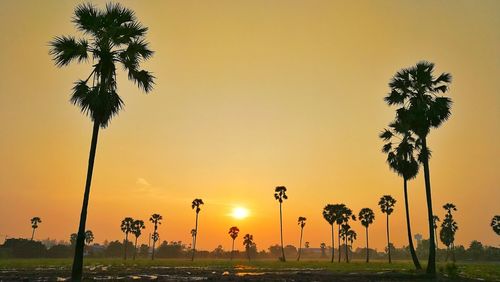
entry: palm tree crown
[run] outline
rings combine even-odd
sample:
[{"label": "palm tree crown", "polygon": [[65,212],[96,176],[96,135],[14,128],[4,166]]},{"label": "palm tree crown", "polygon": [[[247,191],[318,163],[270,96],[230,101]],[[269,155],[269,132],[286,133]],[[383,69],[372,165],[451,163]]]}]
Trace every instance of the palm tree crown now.
[{"label": "palm tree crown", "polygon": [[276,200],[277,200],[281,203],[288,198],[287,197],[286,193],[287,189],[285,186],[277,186],[275,189],[275,191],[274,196]]},{"label": "palm tree crown", "polygon": [[370,224],[372,224],[375,218],[375,215],[373,211],[369,208],[364,208],[362,209],[361,209],[358,215],[358,218],[363,226],[365,227],[369,227]]},{"label": "palm tree crown", "polygon": [[305,228],[304,227],[306,223],[306,219],[307,220],[305,217],[299,217],[298,220],[298,224],[301,228]]},{"label": "palm tree crown", "polygon": [[141,229],[145,229],[145,224],[143,220],[134,220],[132,224],[132,228],[131,232],[133,233],[135,237],[139,237],[142,233]]},{"label": "palm tree crown", "polygon": [[41,218],[39,217],[33,217],[33,219],[32,217],[30,221],[31,223],[31,227],[34,229],[38,228],[38,224],[41,223],[42,223]]},{"label": "palm tree crown", "polygon": [[239,229],[238,227],[234,226],[230,228],[228,233],[233,240],[234,240],[238,237]]},{"label": "palm tree crown", "polygon": [[500,235],[500,215],[495,215],[492,219],[490,225],[495,233],[498,235]]},{"label": "palm tree crown", "polygon": [[91,242],[95,241],[94,240],[94,235],[92,231],[91,230],[87,230],[85,233],[85,241],[88,246]]},{"label": "palm tree crown", "polygon": [[390,215],[394,210],[394,208],[396,201],[392,196],[388,195],[385,195],[381,197],[379,203],[378,203],[380,207],[382,212],[388,214],[386,215]]},{"label": "palm tree crown", "polygon": [[108,3],[103,11],[93,5],[88,3],[77,5],[73,22],[79,31],[83,33],[84,37],[78,39],[72,36],[57,36],[50,43],[50,52],[57,67],[68,66],[72,61],[85,62],[92,59],[92,70],[87,79],[76,81],[70,101],[79,107],[83,113],[90,116],[93,121],[98,123],[102,128],[106,127],[113,116],[117,115],[124,104],[117,92],[116,67],[119,62],[128,73],[128,78],[132,80],[146,93],[152,90],[154,82],[154,77],[150,72],[140,69],[140,63],[150,58],[153,54],[144,38],[148,29],[138,22],[133,11],[124,7],[117,3]]},{"label": "palm tree crown", "polygon": [[150,217],[149,221],[153,223],[155,226],[161,224],[161,220],[163,219],[161,215],[159,214],[154,214]]},{"label": "palm tree crown", "polygon": [[122,220],[120,228],[121,228],[122,232],[124,232],[126,234],[131,233],[133,229],[134,219],[130,217],[127,217]]},{"label": "palm tree crown", "polygon": [[196,213],[199,213],[201,209],[200,206],[204,204],[203,200],[201,199],[194,199],[192,202],[192,209],[195,209],[196,207]]}]

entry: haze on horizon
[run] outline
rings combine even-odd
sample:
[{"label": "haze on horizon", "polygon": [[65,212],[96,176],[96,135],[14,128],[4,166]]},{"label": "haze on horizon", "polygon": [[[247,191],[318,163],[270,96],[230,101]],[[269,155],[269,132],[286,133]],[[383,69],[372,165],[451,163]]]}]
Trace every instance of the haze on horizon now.
[{"label": "haze on horizon", "polygon": [[[253,233],[259,251],[279,242],[279,207],[273,196],[274,186],[286,185],[289,198],[284,204],[284,244],[298,245],[299,228],[296,221],[300,215],[308,218],[303,238],[317,248],[321,242],[329,243],[330,227],[321,216],[322,207],[329,203],[345,203],[357,214],[361,208],[370,207],[376,212],[375,223],[370,226],[370,245],[380,250],[385,247],[385,219],[377,205],[380,195],[390,194],[397,199],[396,210],[391,216],[391,239],[396,246],[407,245],[405,229],[402,179],[388,169],[378,135],[395,114],[383,101],[391,77],[399,70],[424,59],[436,63],[436,73],[449,72],[454,76],[448,96],[453,99],[452,116],[442,127],[431,132],[429,143],[433,155],[430,161],[434,212],[442,218],[444,202],[453,202],[458,208],[456,245],[468,245],[473,239],[496,247],[500,243],[488,224],[494,215],[499,214],[500,180],[500,99],[497,81],[500,76],[500,1],[361,1],[353,2],[318,1],[119,1],[125,6],[133,9],[141,22],[149,28],[148,39],[155,54],[144,66],[158,78],[152,94],[144,95],[121,73],[118,79],[118,89],[126,108],[100,133],[86,228],[93,230],[97,241],[122,240],[120,221],[127,216],[147,220],[152,213],[159,213],[165,218],[159,229],[160,240],[180,240],[189,244],[195,215],[191,208],[191,199],[202,198],[205,203],[200,214],[198,246],[211,251],[220,244],[226,249],[230,248],[229,227],[237,225],[243,234]],[[80,1],[4,1],[0,2],[0,67],[0,160],[0,237],[30,237],[29,219],[36,215],[43,219],[35,237],[67,240],[78,227],[92,125],[68,100],[74,81],[88,75],[89,63],[57,69],[48,54],[48,42],[56,35],[76,34],[71,19],[74,8]],[[427,234],[423,172],[409,184],[413,233]],[[359,221],[351,224],[359,235],[354,247],[363,247],[365,240]],[[240,219],[230,216],[235,206],[249,209],[248,217]],[[91,1],[102,7],[106,1]],[[144,235],[153,228],[148,223]]]}]

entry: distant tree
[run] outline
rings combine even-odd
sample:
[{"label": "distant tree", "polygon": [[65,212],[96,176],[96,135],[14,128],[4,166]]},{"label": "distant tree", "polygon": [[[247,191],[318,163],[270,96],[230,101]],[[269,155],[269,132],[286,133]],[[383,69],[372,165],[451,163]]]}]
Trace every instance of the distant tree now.
[{"label": "distant tree", "polygon": [[192,209],[195,209],[196,213],[195,231],[194,236],[193,244],[192,255],[191,260],[193,261],[195,256],[196,248],[196,244],[198,232],[198,217],[200,210],[201,212],[200,206],[204,204],[205,203],[201,200],[203,199],[194,199],[192,202]]},{"label": "distant tree", "polygon": [[31,241],[32,240],[34,239],[35,230],[38,228],[38,224],[40,224],[42,222],[40,217],[34,217],[29,221],[31,221],[32,233]]},{"label": "distant tree", "polygon": [[4,244],[1,246],[0,250],[8,250],[12,258],[39,258],[44,257],[46,253],[46,249],[44,245],[39,241],[30,240],[26,239],[18,238],[10,238],[5,240]]},{"label": "distant tree", "polygon": [[152,256],[152,260],[154,260],[155,254],[155,244],[159,239],[159,233],[157,232],[158,228],[158,224],[159,226],[161,224],[162,216],[159,214],[153,214],[148,220],[154,224],[154,231],[152,235],[151,236],[152,241],[153,239]]},{"label": "distant tree", "polygon": [[481,242],[475,240],[471,242],[467,251],[472,258],[472,259],[477,260],[482,258],[484,254],[484,248]]},{"label": "distant tree", "polygon": [[452,255],[452,260],[455,261],[454,245],[455,235],[456,231],[458,230],[458,226],[455,220],[454,220],[452,212],[457,210],[455,205],[451,203],[446,203],[443,207],[446,211],[445,217],[441,225],[440,238],[443,244],[447,246],[446,259],[447,262],[450,250]]},{"label": "distant tree", "polygon": [[235,240],[238,236],[239,231],[240,231],[238,227],[234,226],[230,228],[228,233],[232,239],[232,245],[230,259],[231,261],[233,258],[234,250],[234,246]]},{"label": "distant tree", "polygon": [[370,224],[372,224],[375,218],[374,212],[369,208],[364,208],[362,209],[361,209],[358,215],[358,217],[362,225],[365,227],[366,231],[366,261],[368,264],[369,260],[369,242],[368,229]]},{"label": "distant tree", "polygon": [[141,246],[139,248],[139,255],[140,257],[144,257],[144,258],[148,257],[150,247],[146,244],[141,244]]},{"label": "distant tree", "polygon": [[75,9],[73,23],[86,36],[78,39],[72,36],[57,36],[49,44],[51,48],[50,51],[56,66],[61,67],[69,65],[72,61],[87,62],[91,57],[92,70],[86,80],[79,80],[75,84],[70,102],[79,107],[83,113],[90,116],[94,124],[88,165],[84,196],[81,213],[72,272],[72,280],[81,280],[83,265],[84,237],[91,183],[95,158],[99,128],[106,128],[112,118],[117,115],[124,105],[123,101],[117,92],[117,85],[116,64],[121,64],[128,73],[128,78],[133,81],[146,93],[152,90],[154,78],[150,72],[140,69],[140,63],[150,58],[153,54],[145,40],[145,36],[148,29],[140,24],[135,17],[134,12],[118,3],[110,3],[102,10],[89,3],[81,3]]},{"label": "distant tree", "polygon": [[[326,257],[326,245],[323,241],[320,245],[321,252],[321,256],[324,257]],[[333,262],[333,253],[334,253],[332,250],[332,261],[330,262]]]},{"label": "distant tree", "polygon": [[246,234],[243,239],[243,244],[245,247],[248,259],[250,262],[250,253],[251,249],[254,244],[253,239],[253,235],[249,234]]},{"label": "distant tree", "polygon": [[357,238],[357,234],[354,230],[350,229],[351,230],[348,230],[346,234],[348,243],[350,243],[350,248],[352,251],[353,247],[353,243]]},{"label": "distant tree", "polygon": [[[336,205],[328,204],[323,208],[323,210],[322,214],[324,219],[331,225],[331,234],[332,248],[331,259],[331,263],[333,263],[334,259],[334,225],[336,221]],[[323,255],[325,250],[326,246],[326,245],[322,249],[322,250]],[[321,244],[324,245],[324,243]]]},{"label": "distant tree", "polygon": [[416,269],[419,270],[422,268],[417,257],[413,243],[412,236],[410,218],[408,197],[407,184],[409,180],[413,179],[417,176],[419,169],[419,164],[416,159],[415,155],[418,149],[417,140],[409,129],[407,125],[397,120],[389,124],[389,129],[385,129],[380,135],[379,137],[388,142],[383,145],[382,152],[387,153],[387,162],[390,169],[403,178],[404,198],[407,230],[408,246],[412,259]]},{"label": "distant tree", "polygon": [[[352,231],[350,225],[346,223],[342,225],[342,226],[339,234],[344,242],[345,254],[345,260],[348,264],[349,260],[349,259],[348,252],[349,252],[348,247],[348,243],[347,243],[350,231]],[[340,249],[340,244],[339,247]],[[352,234],[351,236],[353,236]]]},{"label": "distant tree", "polygon": [[429,161],[430,155],[430,151],[427,145],[427,136],[432,128],[437,128],[445,122],[451,115],[451,106],[452,102],[450,98],[438,95],[441,93],[444,94],[449,88],[451,81],[451,75],[448,73],[443,73],[436,78],[433,76],[434,64],[426,61],[422,61],[409,68],[405,68],[397,72],[391,80],[389,84],[390,92],[384,99],[389,106],[400,106],[396,111],[396,119],[418,137],[421,147],[420,154],[418,158],[419,162],[423,164],[426,196],[427,200],[428,222],[430,243],[429,248],[429,257],[427,267],[427,273],[433,275],[436,271],[435,254],[436,252],[434,238],[433,218]]},{"label": "distant tree", "polygon": [[298,225],[300,226],[301,230],[299,243],[299,247],[297,261],[299,261],[300,260],[302,245],[303,230],[307,219],[304,217],[299,217],[298,220]]},{"label": "distant tree", "polygon": [[[339,204],[336,208],[336,223],[338,224],[339,228],[339,234],[338,232],[339,237],[338,262],[340,262],[340,256],[341,252],[340,249],[341,242],[340,244],[341,230],[343,225],[349,226],[344,228],[350,229],[349,223],[349,219],[356,220],[356,218],[351,209],[347,207],[347,206],[343,204]],[[347,245],[346,238],[344,238],[346,254],[346,260],[348,263]]]},{"label": "distant tree", "polygon": [[[385,213],[387,217],[386,229],[387,239],[388,246],[389,246],[390,242],[389,221],[389,215],[393,212],[396,201],[392,196],[388,195],[383,195],[380,199],[379,203],[378,203],[381,209],[382,213]],[[388,247],[388,255],[389,263],[391,263],[392,262],[391,257],[391,249]]]},{"label": "distant tree", "polygon": [[94,235],[92,231],[91,230],[87,230],[85,233],[85,242],[88,246],[89,245],[94,241]]},{"label": "distant tree", "polygon": [[498,235],[500,235],[500,215],[495,215],[492,219],[490,225],[495,233]]},{"label": "distant tree", "polygon": [[135,260],[137,253],[137,241],[139,236],[140,238],[142,231],[142,229],[145,229],[145,224],[143,220],[134,220],[133,224],[132,225],[132,229],[131,231],[133,235],[134,233],[135,238],[134,249],[133,260]]},{"label": "distant tree", "polygon": [[76,233],[72,233],[70,236],[70,243],[72,247],[73,245],[73,248],[76,244],[77,239],[77,235]]},{"label": "distant tree", "polygon": [[286,262],[285,254],[284,249],[283,237],[282,218],[282,202],[288,198],[286,194],[287,188],[284,186],[276,186],[274,196],[277,201],[279,201],[280,215],[280,230],[281,244],[282,256],[280,259],[281,261]]},{"label": "distant tree", "polygon": [[437,230],[438,226],[438,222],[440,222],[440,218],[436,215],[434,215],[433,218],[433,225],[435,236],[436,245],[436,249],[439,249],[438,244],[438,234]]},{"label": "distant tree", "polygon": [[308,241],[306,241],[304,245],[305,248],[308,249],[310,248],[310,242]]},{"label": "distant tree", "polygon": [[134,219],[130,217],[127,217],[122,220],[120,228],[125,234],[124,253],[124,260],[128,259],[127,258],[127,250],[126,246],[128,245],[128,234],[132,232],[133,231],[133,227]]}]

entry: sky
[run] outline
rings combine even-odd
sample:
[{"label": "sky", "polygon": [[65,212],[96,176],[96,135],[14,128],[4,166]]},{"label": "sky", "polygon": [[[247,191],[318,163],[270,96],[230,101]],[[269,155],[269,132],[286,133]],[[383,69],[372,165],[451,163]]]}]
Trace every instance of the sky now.
[{"label": "sky", "polygon": [[[344,203],[356,213],[366,206],[376,212],[375,222],[370,228],[370,245],[382,251],[385,244],[385,218],[376,204],[382,195],[390,194],[398,201],[390,219],[391,239],[396,246],[407,245],[402,179],[388,169],[378,134],[394,117],[394,111],[382,99],[388,92],[388,82],[397,71],[425,59],[436,63],[436,76],[445,71],[454,75],[449,94],[453,101],[452,116],[443,126],[431,132],[428,143],[433,153],[430,163],[434,211],[439,217],[444,217],[443,203],[451,202],[457,205],[456,219],[459,226],[455,243],[468,246],[473,239],[492,246],[500,246],[500,239],[489,227],[491,218],[500,212],[498,201],[500,197],[500,95],[497,81],[500,76],[500,1],[242,1],[123,1],[149,29],[147,39],[156,54],[142,66],[156,75],[156,86],[150,94],[143,94],[121,71],[118,76],[118,91],[125,103],[125,108],[99,136],[87,224],[98,242],[123,239],[119,223],[125,217],[147,220],[152,213],[160,213],[164,219],[159,231],[161,240],[190,242],[190,230],[194,227],[195,213],[190,206],[194,197],[205,200],[200,215],[198,244],[200,249],[230,248],[229,227],[238,226],[242,234],[235,245],[241,249],[243,234],[252,233],[259,251],[279,242],[279,203],[273,198],[274,187],[285,185],[289,198],[283,203],[284,243],[298,246],[300,231],[296,218],[307,217],[303,238],[316,248],[322,241],[329,245],[330,227],[320,214],[326,204]],[[35,236],[39,239],[69,240],[69,235],[77,230],[84,188],[92,127],[90,120],[68,101],[73,82],[90,74],[90,63],[56,68],[48,53],[48,42],[57,35],[80,35],[70,21],[78,1],[0,1],[0,160],[0,243],[6,236],[30,238],[31,234],[30,217],[37,216],[43,218]],[[422,172],[409,186],[410,208],[413,232],[428,236],[424,185]],[[359,236],[353,247],[365,246],[364,229],[356,222],[351,224]],[[234,207],[248,208],[249,216],[243,220],[229,216]],[[139,243],[147,243],[147,235],[139,238]],[[148,222],[144,235],[153,229]],[[105,1],[93,1],[100,8]]]}]

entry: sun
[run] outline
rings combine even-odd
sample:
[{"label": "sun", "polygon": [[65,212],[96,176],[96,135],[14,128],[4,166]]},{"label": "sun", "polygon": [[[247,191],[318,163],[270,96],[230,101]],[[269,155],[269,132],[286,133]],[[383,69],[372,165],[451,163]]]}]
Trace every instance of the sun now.
[{"label": "sun", "polygon": [[246,208],[240,207],[235,207],[232,211],[231,216],[236,219],[243,219],[249,216],[249,212]]}]

